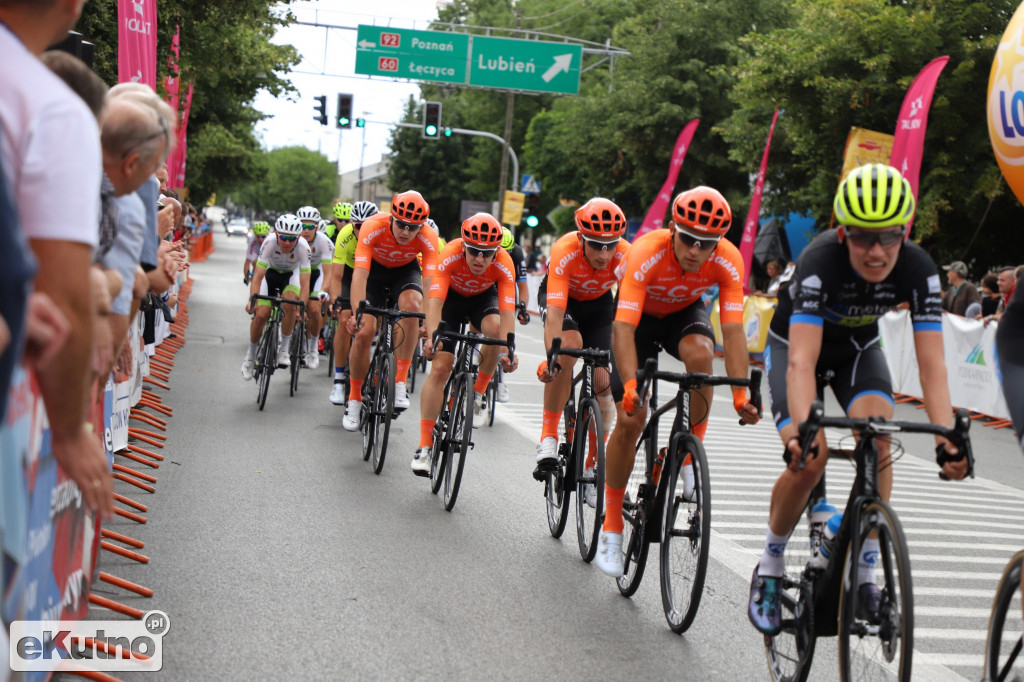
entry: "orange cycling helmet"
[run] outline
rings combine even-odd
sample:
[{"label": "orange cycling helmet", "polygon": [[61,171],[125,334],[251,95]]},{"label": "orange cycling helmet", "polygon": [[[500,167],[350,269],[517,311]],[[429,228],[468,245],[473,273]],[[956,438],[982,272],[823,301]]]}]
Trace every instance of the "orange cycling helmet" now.
[{"label": "orange cycling helmet", "polygon": [[487,249],[498,247],[503,237],[503,228],[499,221],[489,213],[477,213],[463,222],[461,228],[461,235],[465,244],[478,248]]},{"label": "orange cycling helmet", "polygon": [[420,193],[412,189],[395,195],[392,200],[391,215],[401,221],[415,225],[422,225],[426,220],[429,214],[429,206]]},{"label": "orange cycling helmet", "polygon": [[574,212],[575,222],[579,231],[584,237],[599,240],[609,240],[621,237],[626,231],[627,226],[625,217],[621,209],[613,201],[603,198],[592,198]]},{"label": "orange cycling helmet", "polygon": [[690,229],[715,235],[724,235],[730,229],[732,218],[731,209],[727,201],[721,193],[714,189],[706,186],[700,186],[683,192],[675,197],[672,207],[673,220],[679,229]]}]

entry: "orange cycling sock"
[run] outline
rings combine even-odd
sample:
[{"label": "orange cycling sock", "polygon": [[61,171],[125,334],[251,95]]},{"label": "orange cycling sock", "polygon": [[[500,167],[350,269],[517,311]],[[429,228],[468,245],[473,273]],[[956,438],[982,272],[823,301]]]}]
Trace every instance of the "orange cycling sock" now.
[{"label": "orange cycling sock", "polygon": [[624,525],[622,514],[623,503],[625,488],[617,489],[609,487],[606,483],[605,490],[605,517],[602,528],[603,532],[618,533],[622,534]]},{"label": "orange cycling sock", "polygon": [[692,432],[703,442],[707,429],[708,425],[708,421],[706,418],[704,421],[698,424],[692,426]]},{"label": "orange cycling sock", "polygon": [[406,359],[396,358],[396,383],[405,383],[407,380],[408,374],[411,364],[411,359]]},{"label": "orange cycling sock", "polygon": [[543,413],[542,429],[541,440],[547,437],[554,437],[557,441],[558,435],[558,428],[561,415],[561,411],[549,411],[545,409]]},{"label": "orange cycling sock", "polygon": [[350,383],[349,400],[362,401],[362,389],[364,381],[363,379],[350,378]]},{"label": "orange cycling sock", "polygon": [[435,420],[420,419],[420,437],[419,448],[432,447],[433,443],[433,436],[432,431],[435,424]]},{"label": "orange cycling sock", "polygon": [[487,388],[494,374],[485,374],[481,372],[478,377],[474,385],[474,392],[481,394],[485,393]]}]

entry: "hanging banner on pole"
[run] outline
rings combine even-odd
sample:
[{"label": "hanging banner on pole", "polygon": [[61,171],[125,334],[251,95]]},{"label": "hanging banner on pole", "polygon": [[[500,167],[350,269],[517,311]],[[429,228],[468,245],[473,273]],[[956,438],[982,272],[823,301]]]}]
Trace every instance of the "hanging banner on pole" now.
[{"label": "hanging banner on pole", "polygon": [[118,0],[118,82],[138,82],[148,85],[155,90],[156,84],[157,21],[156,0]]},{"label": "hanging banner on pole", "polygon": [[749,285],[755,240],[757,233],[758,223],[765,176],[771,142],[775,126],[780,112],[777,108],[774,113],[760,167],[755,183],[753,194],[747,216],[740,245],[740,251],[747,277],[744,283],[744,293],[750,293]]},{"label": "hanging banner on pole", "polygon": [[891,161],[894,139],[892,135],[857,127],[851,127],[844,152],[844,164],[841,174],[840,181],[846,177],[853,169],[866,164],[875,163],[887,164]]},{"label": "hanging banner on pole", "polygon": [[699,119],[692,119],[683,129],[677,139],[671,159],[669,171],[667,178],[656,198],[649,209],[643,222],[636,235],[638,237],[652,230],[662,227],[665,214],[668,208],[681,166],[699,123]]},{"label": "hanging banner on pole", "polygon": [[[928,113],[939,75],[948,61],[949,56],[942,56],[933,60],[921,70],[908,90],[901,108],[895,132],[890,165],[898,169],[909,182],[916,200],[918,195],[919,177],[925,137]],[[908,236],[912,225],[912,221],[907,226]]]}]

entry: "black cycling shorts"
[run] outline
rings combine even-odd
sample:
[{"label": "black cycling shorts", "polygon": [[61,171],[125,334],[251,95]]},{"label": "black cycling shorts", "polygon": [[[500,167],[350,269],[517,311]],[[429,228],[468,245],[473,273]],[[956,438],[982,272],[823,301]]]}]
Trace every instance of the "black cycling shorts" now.
[{"label": "black cycling shorts", "polygon": [[444,301],[441,318],[446,324],[448,329],[452,331],[458,331],[462,322],[468,320],[476,330],[482,330],[483,319],[489,315],[497,315],[499,311],[499,302],[496,285],[492,285],[487,291],[471,296],[464,296],[450,289]]},{"label": "black cycling shorts", "polygon": [[276,297],[281,297],[283,292],[288,285],[293,276],[293,272],[283,272],[273,269],[267,269],[265,276],[267,291],[266,295]]},{"label": "black cycling shorts", "polygon": [[[680,360],[679,353],[679,343],[686,336],[693,334],[705,335],[714,342],[715,338],[709,315],[702,301],[699,299],[685,309],[661,318],[643,314],[635,331],[635,342],[637,354],[637,368],[642,369],[648,359],[656,357],[659,344],[673,357]],[[621,402],[624,392],[623,382],[617,370],[612,373],[611,384],[613,395],[616,402]]]},{"label": "black cycling shorts", "polygon": [[[835,373],[829,384],[845,413],[856,399],[863,395],[872,393],[882,395],[892,402],[892,386],[888,367],[878,336],[874,339],[857,346],[852,338],[846,344],[840,343],[823,344],[816,369],[816,376],[830,370]],[[788,367],[789,341],[769,332],[768,342],[764,355],[768,386],[768,395],[776,428],[781,429],[792,421],[788,409],[786,375]]]},{"label": "black cycling shorts", "polygon": [[317,281],[321,274],[321,268],[312,269],[310,273],[310,288],[308,298],[311,300],[318,300],[318,296],[315,294]]},{"label": "black cycling shorts", "polygon": [[406,265],[390,268],[383,266],[376,262],[371,263],[366,288],[366,297],[372,306],[379,308],[388,308],[389,299],[396,305],[401,293],[408,290],[414,290],[422,294],[421,271],[418,261],[414,259]]},{"label": "black cycling shorts", "polygon": [[[611,350],[612,322],[614,318],[616,303],[611,291],[607,291],[598,298],[587,301],[568,298],[562,330],[579,332],[582,338],[584,348]],[[538,304],[542,310],[546,306],[546,294],[547,276],[545,275],[538,291]]]},{"label": "black cycling shorts", "polygon": [[341,294],[339,298],[341,306],[341,310],[352,310],[350,296],[353,268],[349,267],[346,265],[343,273],[341,282],[342,282]]}]

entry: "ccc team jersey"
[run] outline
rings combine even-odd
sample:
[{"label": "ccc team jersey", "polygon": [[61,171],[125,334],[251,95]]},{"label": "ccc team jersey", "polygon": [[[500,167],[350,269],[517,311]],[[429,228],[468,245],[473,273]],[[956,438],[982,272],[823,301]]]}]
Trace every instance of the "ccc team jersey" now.
[{"label": "ccc team jersey", "polygon": [[552,247],[550,255],[547,279],[547,305],[565,309],[569,299],[581,301],[590,301],[598,298],[613,287],[623,275],[630,246],[624,239],[620,239],[615,252],[607,268],[597,271],[587,262],[576,230],[559,238]]},{"label": "ccc team jersey", "polygon": [[913,242],[906,242],[902,245],[896,265],[888,277],[880,283],[867,282],[854,272],[846,247],[839,243],[837,231],[833,230],[819,235],[801,254],[791,280],[780,285],[778,306],[770,326],[771,333],[788,340],[789,324],[794,323],[808,323],[823,327],[824,339],[830,341],[847,339],[870,340],[878,335],[877,319],[903,302],[908,302],[914,331],[941,331],[941,282],[934,262],[922,248]]},{"label": "ccc team jersey", "polygon": [[301,237],[298,238],[295,246],[289,254],[282,251],[278,243],[276,234],[272,233],[266,237],[260,251],[257,266],[285,273],[293,272],[297,267],[300,272],[310,272],[309,244]]},{"label": "ccc team jersey", "polygon": [[515,306],[515,269],[511,257],[504,250],[499,248],[494,259],[487,269],[479,276],[473,274],[465,261],[462,238],[458,238],[448,243],[440,255],[435,276],[432,281],[429,293],[429,297],[445,299],[450,289],[463,296],[468,297],[483,293],[497,283],[499,303],[499,311],[513,310]]},{"label": "ccc team jersey", "polygon": [[722,323],[742,323],[744,266],[738,248],[723,238],[709,257],[697,272],[684,272],[676,259],[673,249],[674,230],[656,229],[638,238],[631,246],[626,259],[625,273],[622,278],[615,320],[637,325],[644,314],[660,318],[685,309],[700,299],[702,293],[715,284],[719,284],[720,318]]},{"label": "ccc team jersey", "polygon": [[436,232],[427,225],[423,225],[417,232],[412,241],[405,245],[399,245],[392,234],[390,214],[378,213],[363,223],[361,228],[355,255],[355,267],[369,270],[372,262],[386,268],[396,268],[412,262],[418,255],[422,254],[422,276],[426,278],[435,275],[438,255],[438,238]]}]

